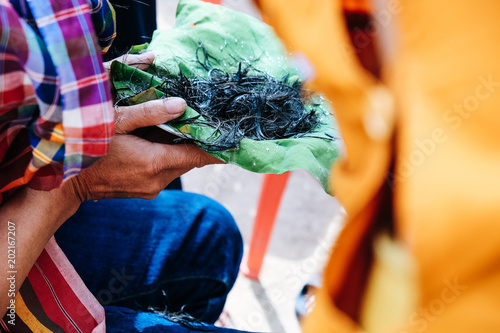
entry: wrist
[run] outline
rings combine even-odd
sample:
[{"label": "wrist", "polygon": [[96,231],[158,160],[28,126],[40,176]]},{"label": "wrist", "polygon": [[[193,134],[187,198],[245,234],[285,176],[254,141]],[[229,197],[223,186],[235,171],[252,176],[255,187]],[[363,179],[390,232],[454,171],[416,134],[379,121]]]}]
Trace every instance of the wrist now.
[{"label": "wrist", "polygon": [[53,190],[55,195],[53,200],[56,202],[62,203],[63,207],[64,207],[61,212],[61,218],[63,222],[76,213],[80,205],[84,200],[76,189],[74,185],[74,179],[77,177],[73,177],[66,181],[60,188]]},{"label": "wrist", "polygon": [[79,206],[80,204],[87,200],[91,200],[84,194],[87,193],[85,184],[81,180],[78,175],[74,177],[73,177],[66,182],[63,186],[64,187],[67,194],[69,196],[76,202],[77,202]]},{"label": "wrist", "polygon": [[59,188],[48,191],[42,191],[26,188],[20,190],[25,192],[24,200],[28,203],[37,203],[37,209],[44,211],[51,216],[52,223],[47,226],[53,233],[68,219],[76,212],[80,205],[80,201],[74,192],[68,181]]}]

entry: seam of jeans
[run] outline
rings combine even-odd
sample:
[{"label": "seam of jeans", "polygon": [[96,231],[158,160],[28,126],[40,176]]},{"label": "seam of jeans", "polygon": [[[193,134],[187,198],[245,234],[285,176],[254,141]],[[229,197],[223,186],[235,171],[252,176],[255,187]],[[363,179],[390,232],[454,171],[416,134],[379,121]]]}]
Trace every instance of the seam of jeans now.
[{"label": "seam of jeans", "polygon": [[117,302],[118,302],[130,299],[135,297],[142,296],[153,293],[154,292],[158,290],[160,285],[169,282],[181,281],[185,280],[194,279],[199,279],[201,278],[218,282],[222,283],[225,287],[226,295],[229,291],[229,285],[230,284],[225,281],[211,277],[202,276],[198,276],[194,277],[186,277],[171,279],[163,280],[157,283],[155,288],[145,292],[135,293],[133,294],[125,293],[126,295],[122,297],[115,299],[113,299],[110,303],[105,305],[111,305]]}]

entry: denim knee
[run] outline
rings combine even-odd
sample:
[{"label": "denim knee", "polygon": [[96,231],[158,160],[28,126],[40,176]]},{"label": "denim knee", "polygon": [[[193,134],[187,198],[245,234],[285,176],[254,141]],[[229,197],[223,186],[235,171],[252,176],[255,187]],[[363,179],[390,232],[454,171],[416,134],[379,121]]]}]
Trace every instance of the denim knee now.
[{"label": "denim knee", "polygon": [[196,195],[196,201],[202,208],[200,212],[200,222],[204,224],[204,229],[209,230],[211,247],[217,249],[216,252],[224,257],[225,267],[220,268],[227,271],[226,275],[227,279],[226,284],[230,290],[237,277],[243,253],[243,241],[240,230],[231,214],[226,208],[216,201],[205,196],[200,195]]}]

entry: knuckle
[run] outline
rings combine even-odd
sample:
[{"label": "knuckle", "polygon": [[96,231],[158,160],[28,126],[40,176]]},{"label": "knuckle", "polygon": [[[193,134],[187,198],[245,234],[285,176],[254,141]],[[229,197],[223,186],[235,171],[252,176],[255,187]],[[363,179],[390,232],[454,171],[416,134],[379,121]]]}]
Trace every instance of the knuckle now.
[{"label": "knuckle", "polygon": [[150,193],[143,195],[143,197],[142,198],[147,200],[151,200],[156,198],[157,197],[159,193],[153,194],[148,194]]},{"label": "knuckle", "polygon": [[191,166],[195,167],[196,168],[200,168],[206,165],[204,156],[202,154],[198,153],[191,155]]},{"label": "knuckle", "polygon": [[144,166],[146,174],[149,176],[154,176],[158,174],[161,170],[161,167],[157,160],[154,160]]},{"label": "knuckle", "polygon": [[152,176],[156,175],[163,171],[164,169],[163,160],[159,157],[161,156],[156,156],[150,160],[149,161],[145,166],[148,173],[149,174]]},{"label": "knuckle", "polygon": [[156,113],[156,108],[152,104],[154,103],[143,103],[137,105],[138,109],[138,116],[139,116],[144,119],[150,119],[155,117]]}]

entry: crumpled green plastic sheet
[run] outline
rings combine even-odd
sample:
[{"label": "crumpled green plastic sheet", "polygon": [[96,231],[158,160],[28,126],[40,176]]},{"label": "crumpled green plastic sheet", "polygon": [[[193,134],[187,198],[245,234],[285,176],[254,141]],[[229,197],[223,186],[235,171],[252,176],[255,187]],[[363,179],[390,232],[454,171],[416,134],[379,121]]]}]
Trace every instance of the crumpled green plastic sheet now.
[{"label": "crumpled green plastic sheet", "polygon": [[[201,44],[209,56],[210,66],[231,73],[237,73],[239,63],[251,64],[251,67],[267,73],[278,79],[289,75],[288,83],[299,79],[299,71],[287,60],[286,51],[272,29],[262,22],[247,15],[216,5],[209,4],[198,0],[180,0],[178,7],[175,25],[169,30],[156,31],[147,50],[156,52],[155,63],[145,72],[117,62],[113,63],[111,73],[114,86],[122,95],[131,96],[152,87],[157,87],[163,83],[157,74],[176,78],[181,71],[187,77],[208,77],[207,70],[199,63],[206,60]],[[212,155],[228,163],[234,164],[253,172],[280,174],[296,169],[307,169],[321,184],[326,192],[330,193],[328,182],[331,165],[338,158],[341,142],[329,102],[318,95],[313,97],[312,101],[305,106],[307,110],[316,109],[320,114],[321,123],[309,134],[301,138],[293,137],[277,140],[257,141],[245,138],[240,142],[239,149],[230,149],[223,151],[207,151]],[[213,128],[199,124],[191,124],[185,127],[180,124],[170,125],[178,130],[186,131],[195,138],[207,140],[213,132]],[[150,88],[142,97],[150,99],[163,97],[163,93]],[[188,108],[180,120],[199,115],[195,110]]]}]

